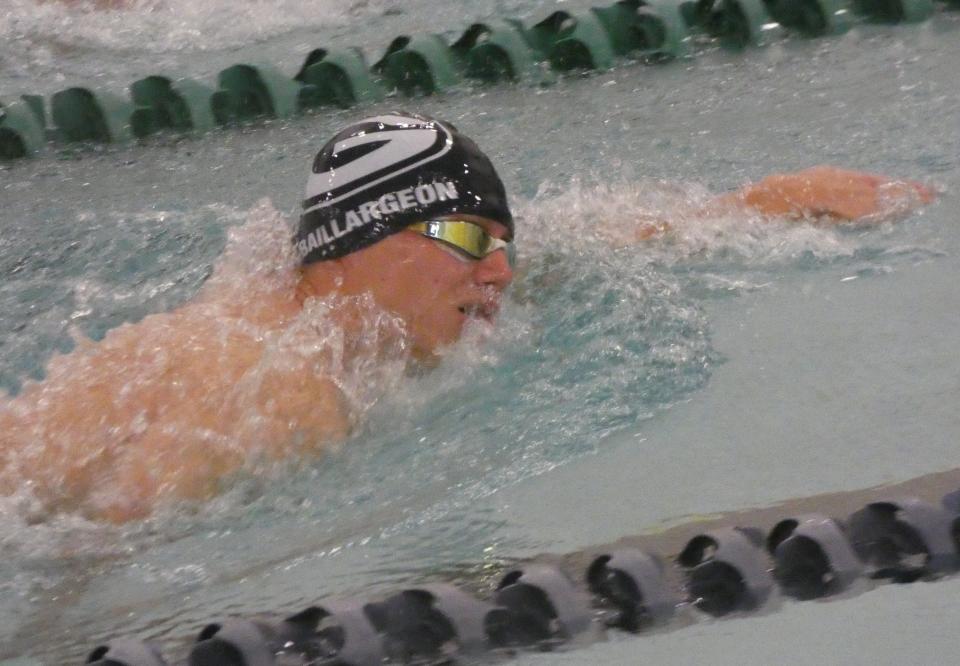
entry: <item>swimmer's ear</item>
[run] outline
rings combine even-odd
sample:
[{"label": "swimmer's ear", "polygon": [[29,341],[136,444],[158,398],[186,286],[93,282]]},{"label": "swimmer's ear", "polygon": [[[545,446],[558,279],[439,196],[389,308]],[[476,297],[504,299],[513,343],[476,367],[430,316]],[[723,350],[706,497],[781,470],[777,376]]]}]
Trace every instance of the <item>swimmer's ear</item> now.
[{"label": "swimmer's ear", "polygon": [[300,277],[296,289],[297,300],[302,303],[309,297],[321,297],[339,290],[343,283],[344,273],[344,267],[341,259],[333,259],[320,262],[311,263],[300,268]]}]

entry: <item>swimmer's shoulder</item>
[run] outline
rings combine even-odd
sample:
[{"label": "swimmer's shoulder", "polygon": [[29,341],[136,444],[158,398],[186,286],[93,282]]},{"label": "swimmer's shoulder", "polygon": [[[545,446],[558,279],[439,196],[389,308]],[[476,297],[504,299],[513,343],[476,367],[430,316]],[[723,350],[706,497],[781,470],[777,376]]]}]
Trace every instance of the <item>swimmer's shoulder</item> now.
[{"label": "swimmer's shoulder", "polygon": [[318,370],[309,362],[265,369],[259,384],[257,400],[259,409],[263,415],[274,422],[273,428],[281,430],[273,441],[295,441],[306,450],[321,451],[349,436],[352,425],[351,410],[345,395],[334,378]]}]

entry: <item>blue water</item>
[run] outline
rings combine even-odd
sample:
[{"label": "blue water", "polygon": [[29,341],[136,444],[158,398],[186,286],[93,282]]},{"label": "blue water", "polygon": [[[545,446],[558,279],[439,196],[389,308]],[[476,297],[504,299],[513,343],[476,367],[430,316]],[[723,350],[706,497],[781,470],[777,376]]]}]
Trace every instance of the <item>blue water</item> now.
[{"label": "blue water", "polygon": [[[295,609],[331,594],[371,595],[423,577],[484,577],[506,558],[568,550],[710,513],[898,480],[960,465],[956,342],[960,237],[954,214],[960,175],[960,96],[954,74],[960,62],[960,23],[955,12],[919,26],[863,27],[836,39],[785,42],[741,55],[708,49],[696,59],[656,68],[633,65],[539,89],[462,90],[438,99],[392,100],[372,111],[402,106],[448,118],[479,141],[500,167],[519,214],[520,255],[526,261],[493,340],[463,342],[457,359],[424,376],[376,375],[360,387],[370,399],[361,430],[334,455],[290,469],[242,479],[222,497],[202,507],[180,507],[119,531],[66,515],[35,525],[24,497],[2,506],[0,655],[32,654],[48,663],[74,659],[102,639],[123,635],[157,639],[173,656],[206,621],[228,614]],[[307,165],[319,143],[354,113],[336,112],[190,139],[159,137],[143,146],[71,149],[0,168],[0,349],[0,384],[13,392],[54,354],[71,348],[71,329],[99,339],[110,327],[182,304],[203,284],[232,232],[293,220]],[[868,228],[821,228],[736,215],[687,220],[685,206],[765,174],[825,162],[928,180],[944,190],[938,203],[924,211]],[[147,65],[127,53],[165,14],[142,10],[100,23],[84,15],[85,40],[71,42],[63,59],[20,60],[19,80],[102,71],[107,80],[128,81]],[[209,55],[167,23],[174,40],[150,42],[156,56],[203,76],[217,64],[306,41],[279,18],[265,34],[214,33]],[[389,2],[318,16],[316,29],[337,39],[377,43],[432,14],[427,2],[393,13]],[[645,246],[612,247],[601,231],[652,215],[670,217],[675,233]],[[31,44],[62,52],[51,36],[64,14],[16,5]],[[831,622],[806,607],[762,619],[774,634]],[[630,663],[639,654],[628,642],[569,654],[577,662]],[[697,631],[697,646],[720,649],[728,630],[756,633],[750,619]],[[685,640],[679,630],[644,648],[666,656]],[[451,27],[468,23],[461,8],[436,20]],[[215,5],[195,22],[213,26],[224,6]],[[904,614],[912,602],[893,594],[885,601]],[[875,593],[829,606],[872,605]],[[532,14],[551,5],[532,2],[509,7]],[[289,0],[293,16],[308,5]]]}]

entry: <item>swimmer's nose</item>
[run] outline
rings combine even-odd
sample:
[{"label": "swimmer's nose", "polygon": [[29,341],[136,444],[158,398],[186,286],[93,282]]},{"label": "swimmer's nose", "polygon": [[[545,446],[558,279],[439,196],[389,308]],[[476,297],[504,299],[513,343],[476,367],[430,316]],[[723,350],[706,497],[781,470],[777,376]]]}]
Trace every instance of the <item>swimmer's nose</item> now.
[{"label": "swimmer's nose", "polygon": [[492,286],[502,291],[509,285],[513,278],[513,273],[505,250],[501,249],[488,255],[477,262],[475,270],[475,281],[482,286]]}]

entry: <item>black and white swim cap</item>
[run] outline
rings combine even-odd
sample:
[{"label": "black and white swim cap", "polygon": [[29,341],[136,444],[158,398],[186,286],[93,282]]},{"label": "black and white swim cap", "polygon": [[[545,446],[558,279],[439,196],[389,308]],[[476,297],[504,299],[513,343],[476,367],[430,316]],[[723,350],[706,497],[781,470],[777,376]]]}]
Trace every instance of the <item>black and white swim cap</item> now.
[{"label": "black and white swim cap", "polygon": [[461,134],[449,123],[411,114],[392,114],[367,118],[340,131],[317,154],[308,179],[299,226],[293,241],[304,264],[340,257],[370,245],[417,222],[457,213],[479,215],[501,223],[513,234],[513,219],[507,203],[504,187],[492,164],[471,139]]}]

